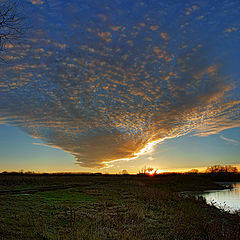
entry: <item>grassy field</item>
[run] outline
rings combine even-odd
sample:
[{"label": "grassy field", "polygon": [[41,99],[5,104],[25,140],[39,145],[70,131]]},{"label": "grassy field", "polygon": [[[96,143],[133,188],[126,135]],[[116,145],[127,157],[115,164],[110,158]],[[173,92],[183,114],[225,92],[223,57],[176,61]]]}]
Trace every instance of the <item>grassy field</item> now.
[{"label": "grassy field", "polygon": [[197,176],[163,176],[159,177],[129,176],[0,176],[0,239],[54,239],[73,240],[77,239],[88,240],[122,239],[165,240],[183,239],[189,240],[193,239],[220,240],[240,240],[240,215],[236,214],[230,214],[207,204],[203,199],[181,194],[182,191],[201,191],[207,189],[221,189],[218,185],[205,178]]}]

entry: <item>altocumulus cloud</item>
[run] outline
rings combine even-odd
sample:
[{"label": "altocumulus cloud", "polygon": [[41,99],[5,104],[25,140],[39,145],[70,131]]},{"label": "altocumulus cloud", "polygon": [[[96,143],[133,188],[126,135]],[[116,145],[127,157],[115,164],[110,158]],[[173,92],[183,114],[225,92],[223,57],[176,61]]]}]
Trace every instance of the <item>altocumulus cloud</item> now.
[{"label": "altocumulus cloud", "polygon": [[240,105],[238,76],[235,61],[240,52],[239,47],[239,15],[240,7],[237,0],[226,1],[190,1],[133,1],[72,0],[68,1],[59,0],[23,1],[32,28],[28,33],[28,40],[17,46],[9,45],[4,57],[8,62],[1,65],[0,102],[0,122],[15,125],[37,138],[43,139],[47,146],[60,148],[74,155],[80,165],[86,167],[104,167],[116,161],[134,158],[150,150],[153,145],[165,140],[193,132],[198,135],[207,135],[217,133],[225,129],[240,126],[239,109]]}]

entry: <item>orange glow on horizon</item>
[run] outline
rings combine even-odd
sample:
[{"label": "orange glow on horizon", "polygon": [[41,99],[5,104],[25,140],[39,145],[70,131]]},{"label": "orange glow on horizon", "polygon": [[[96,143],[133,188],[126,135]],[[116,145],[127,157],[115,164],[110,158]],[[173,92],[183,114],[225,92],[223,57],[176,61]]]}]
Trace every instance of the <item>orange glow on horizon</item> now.
[{"label": "orange glow on horizon", "polygon": [[166,172],[164,170],[156,169],[147,169],[146,172],[146,174],[151,176],[163,173]]}]

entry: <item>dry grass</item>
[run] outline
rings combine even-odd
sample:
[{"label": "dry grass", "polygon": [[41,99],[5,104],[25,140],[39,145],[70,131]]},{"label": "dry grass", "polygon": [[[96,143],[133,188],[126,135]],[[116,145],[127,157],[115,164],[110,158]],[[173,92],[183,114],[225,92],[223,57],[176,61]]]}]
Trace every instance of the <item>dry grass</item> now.
[{"label": "dry grass", "polygon": [[[202,198],[197,199],[193,196],[182,196],[167,187],[168,179],[162,181],[132,177],[102,177],[79,177],[45,178],[39,179],[29,178],[18,184],[18,188],[26,188],[30,182],[33,187],[42,186],[51,182],[52,185],[82,182],[90,184],[75,187],[71,189],[64,189],[46,192],[40,192],[28,195],[10,194],[0,196],[0,239],[32,239],[95,240],[115,239],[120,240],[135,240],[139,239],[150,240],[173,240],[194,239],[199,240],[203,239],[210,240],[240,240],[240,216],[227,213],[212,206],[208,206]],[[189,189],[184,178],[181,190]],[[174,185],[174,179],[170,177],[169,182]],[[179,182],[179,178],[175,180]],[[17,180],[13,179],[9,182]]]}]

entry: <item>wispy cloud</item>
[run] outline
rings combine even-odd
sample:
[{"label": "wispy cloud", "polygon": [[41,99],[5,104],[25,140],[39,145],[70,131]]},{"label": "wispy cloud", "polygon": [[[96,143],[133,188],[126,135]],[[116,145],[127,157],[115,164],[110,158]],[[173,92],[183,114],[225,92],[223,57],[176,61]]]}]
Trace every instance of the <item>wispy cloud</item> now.
[{"label": "wispy cloud", "polygon": [[[86,167],[105,167],[118,161],[133,159],[153,149],[154,144],[195,131],[199,135],[207,135],[219,132],[228,128],[240,126],[240,96],[235,94],[240,84],[230,78],[225,71],[224,59],[237,49],[228,48],[220,53],[215,47],[224,44],[232,45],[231,32],[224,31],[228,25],[234,24],[234,17],[240,9],[237,1],[232,1],[233,13],[226,3],[217,5],[214,13],[207,4],[199,4],[198,9],[189,8],[189,3],[176,5],[163,1],[155,6],[133,1],[130,10],[119,5],[118,0],[99,4],[99,1],[67,1],[59,0],[57,3],[48,0],[50,10],[44,11],[45,3],[40,9],[33,5],[34,11],[39,11],[32,18],[31,24],[34,28],[27,44],[10,48],[7,53],[9,63],[0,69],[1,78],[0,93],[0,120],[20,127],[33,136],[42,139],[48,146],[62,149],[74,155],[79,165]],[[203,18],[194,17],[195,12],[202,10],[210,18],[201,22]],[[211,25],[215,17],[222,27],[217,29]],[[169,13],[175,10],[179,13],[173,19]],[[131,9],[133,14],[131,21],[126,21]],[[42,1],[30,1],[34,4],[41,4]],[[186,14],[186,6],[188,6],[190,14]],[[57,17],[64,14],[64,20]],[[229,15],[233,16],[230,20]]]},{"label": "wispy cloud", "polygon": [[239,146],[240,144],[240,142],[236,140],[229,138],[225,137],[222,135],[220,135],[220,138],[225,141],[236,146]]}]

